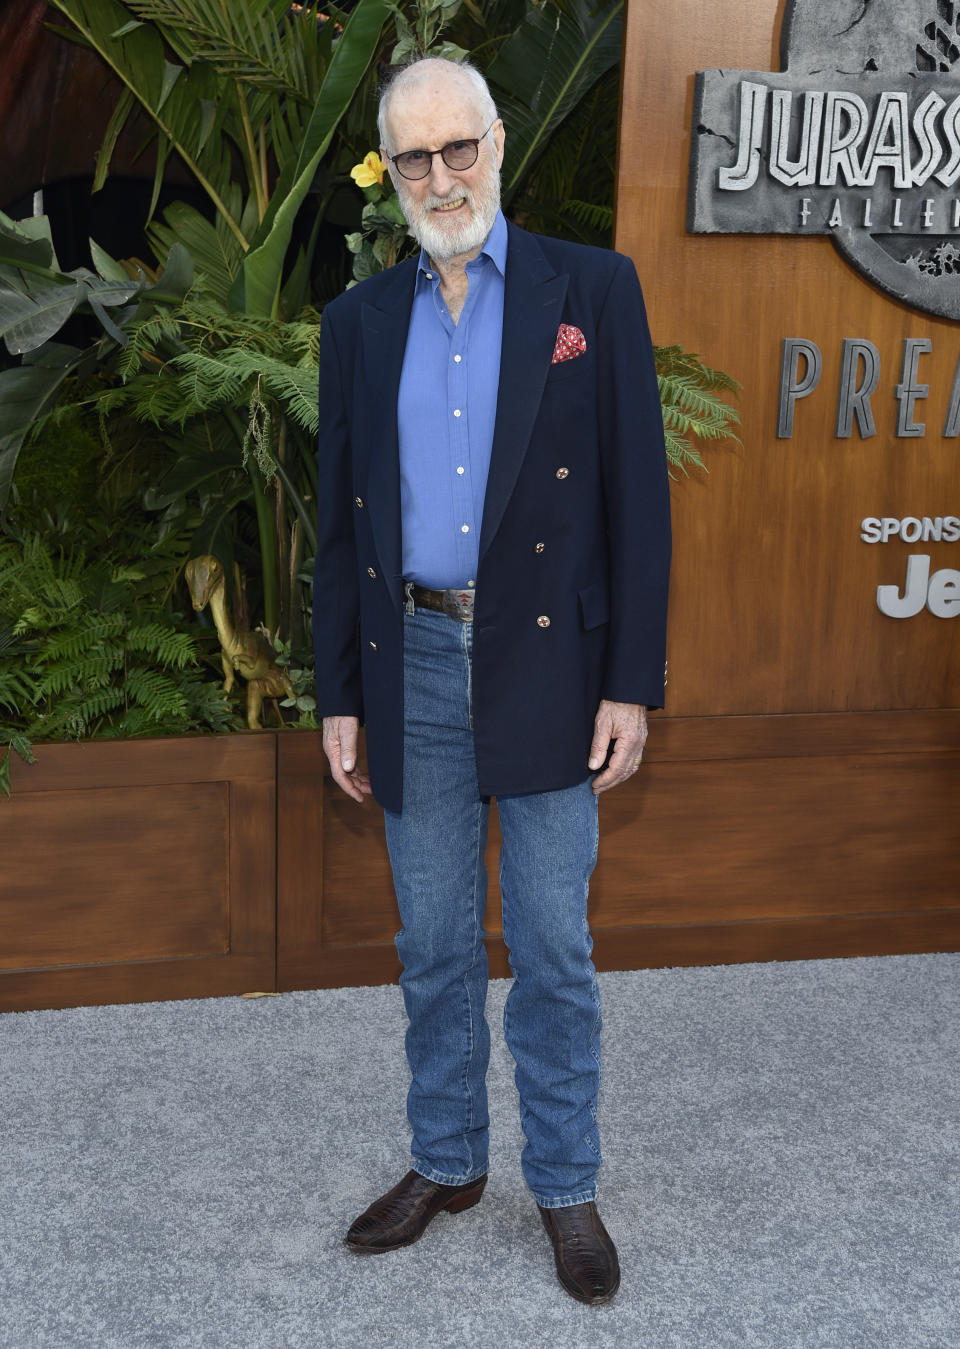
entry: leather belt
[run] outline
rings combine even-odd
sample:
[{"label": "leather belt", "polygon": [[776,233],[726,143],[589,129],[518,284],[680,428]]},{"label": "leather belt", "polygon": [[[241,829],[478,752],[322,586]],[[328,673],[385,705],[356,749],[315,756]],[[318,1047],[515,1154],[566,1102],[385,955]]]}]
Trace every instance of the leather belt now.
[{"label": "leather belt", "polygon": [[457,589],[435,590],[429,589],[412,582],[404,582],[404,589],[407,599],[413,601],[414,605],[443,613],[452,618],[465,622],[472,622],[474,605],[475,591]]}]

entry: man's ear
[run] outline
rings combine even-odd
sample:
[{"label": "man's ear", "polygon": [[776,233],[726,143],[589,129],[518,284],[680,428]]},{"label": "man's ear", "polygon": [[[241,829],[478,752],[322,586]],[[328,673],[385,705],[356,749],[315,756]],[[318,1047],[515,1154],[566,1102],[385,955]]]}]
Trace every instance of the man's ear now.
[{"label": "man's ear", "polygon": [[493,127],[492,132],[494,144],[496,152],[498,167],[502,167],[504,153],[505,129],[502,120],[498,118]]},{"label": "man's ear", "polygon": [[378,153],[381,161],[386,167],[389,178],[395,189],[397,185],[394,173],[394,167],[383,144],[379,145]]}]

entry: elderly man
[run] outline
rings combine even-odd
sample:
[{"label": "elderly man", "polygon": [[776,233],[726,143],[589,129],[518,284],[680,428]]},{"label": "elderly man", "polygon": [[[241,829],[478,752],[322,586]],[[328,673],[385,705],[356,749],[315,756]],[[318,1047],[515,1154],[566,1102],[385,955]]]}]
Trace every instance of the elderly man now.
[{"label": "elderly man", "polygon": [[[420,255],[351,289],[328,306],[322,322],[317,553],[314,588],[314,641],[325,750],[335,782],[358,803],[371,790],[382,806],[402,928],[396,939],[406,1011],[412,1170],[353,1223],[345,1241],[357,1252],[385,1252],[417,1240],[438,1211],[462,1212],[480,1200],[488,1168],[487,1062],[484,850],[490,797],[496,797],[503,840],[500,868],[504,936],[514,977],[504,1013],[504,1034],[515,1061],[524,1137],[522,1171],[552,1242],[560,1282],[582,1302],[605,1303],[620,1286],[618,1255],[596,1209],[601,1010],[587,918],[587,891],[598,848],[597,796],[637,771],[646,734],[646,708],[662,706],[670,529],[660,404],[640,289],[632,263],[615,253],[535,236],[506,223],[498,207],[504,128],[482,76],[467,65],[426,58],[402,70],[385,90],[380,107],[381,148]],[[357,767],[357,732],[365,721],[370,778]]]}]

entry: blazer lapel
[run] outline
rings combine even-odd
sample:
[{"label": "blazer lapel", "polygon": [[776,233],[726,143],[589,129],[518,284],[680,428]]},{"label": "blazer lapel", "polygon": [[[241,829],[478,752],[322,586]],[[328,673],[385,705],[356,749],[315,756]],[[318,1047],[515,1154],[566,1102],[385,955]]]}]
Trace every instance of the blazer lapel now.
[{"label": "blazer lapel", "polygon": [[371,527],[380,565],[392,599],[399,610],[402,602],[402,557],[399,452],[397,412],[399,387],[414,291],[416,263],[400,264],[376,305],[364,304],[361,311],[364,371],[370,392],[371,413],[368,430],[369,459],[367,498]]},{"label": "blazer lapel", "polygon": [[509,224],[509,240],[505,278],[502,347],[497,410],[478,552],[482,558],[496,533],[519,473],[539,409],[553,352],[569,278],[553,270],[533,236]]}]

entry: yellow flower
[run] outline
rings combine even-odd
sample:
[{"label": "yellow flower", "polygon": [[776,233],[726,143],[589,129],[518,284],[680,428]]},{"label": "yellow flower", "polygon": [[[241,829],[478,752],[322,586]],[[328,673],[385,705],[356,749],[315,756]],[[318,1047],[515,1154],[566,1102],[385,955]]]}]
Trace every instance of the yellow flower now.
[{"label": "yellow flower", "polygon": [[364,188],[377,184],[382,184],[386,166],[381,160],[376,151],[371,151],[365,157],[362,163],[355,166],[350,172],[352,177],[359,187]]}]

